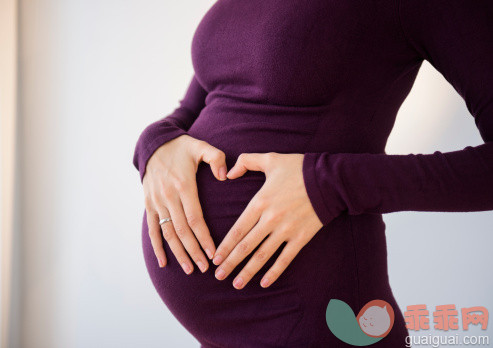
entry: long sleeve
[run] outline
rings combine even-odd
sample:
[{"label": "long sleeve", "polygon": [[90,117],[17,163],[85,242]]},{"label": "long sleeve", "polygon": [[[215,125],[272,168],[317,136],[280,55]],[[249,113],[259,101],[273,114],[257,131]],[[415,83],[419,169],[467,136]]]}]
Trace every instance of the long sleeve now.
[{"label": "long sleeve", "polygon": [[180,105],[169,115],[152,123],[146,127],[140,135],[137,141],[134,152],[133,161],[135,167],[139,172],[142,183],[146,170],[146,166],[149,159],[158,148],[167,142],[181,135],[186,134],[189,129],[205,105],[205,99],[207,95],[207,91],[201,86],[194,75],[192,78],[184,97],[180,102]]},{"label": "long sleeve", "polygon": [[308,195],[317,214],[324,225],[343,212],[353,215],[365,213],[375,213],[379,214],[400,211],[426,211],[459,212],[493,210],[493,2],[489,0],[397,0],[399,7],[397,15],[403,34],[409,45],[421,59],[429,61],[445,78],[463,98],[485,143],[475,147],[469,146],[457,151],[445,152],[436,151],[431,154],[388,155],[384,153],[306,153],[303,163],[303,174]]}]

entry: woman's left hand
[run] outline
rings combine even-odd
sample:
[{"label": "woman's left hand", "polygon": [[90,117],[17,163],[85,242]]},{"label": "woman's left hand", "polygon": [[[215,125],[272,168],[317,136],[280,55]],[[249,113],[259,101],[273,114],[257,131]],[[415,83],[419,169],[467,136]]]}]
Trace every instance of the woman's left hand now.
[{"label": "woman's left hand", "polygon": [[323,226],[312,206],[305,188],[302,170],[304,154],[283,154],[271,152],[269,153],[244,153],[239,156],[236,163],[227,174],[228,179],[234,179],[240,177],[249,170],[265,172],[266,180],[262,187],[253,198],[217,248],[212,262],[216,265],[220,264],[215,273],[217,279],[221,280],[227,277],[238,264],[247,256],[268,236],[237,276],[233,282],[233,286],[238,289],[243,288],[283,243],[287,242],[278,258],[270,269],[266,273],[260,283],[262,287],[270,286],[284,271],[299,252]]}]

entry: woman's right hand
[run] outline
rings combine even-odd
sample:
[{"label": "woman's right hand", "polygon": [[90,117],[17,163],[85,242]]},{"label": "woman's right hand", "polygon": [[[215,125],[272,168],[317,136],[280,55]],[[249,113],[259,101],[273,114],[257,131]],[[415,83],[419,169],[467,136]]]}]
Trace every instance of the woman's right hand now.
[{"label": "woman's right hand", "polygon": [[[152,245],[160,267],[164,267],[168,263],[162,243],[161,233],[183,269],[189,275],[194,268],[189,256],[190,255],[201,271],[205,272],[208,268],[209,263],[200,247],[201,245],[211,260],[215,251],[215,246],[205,222],[199,200],[196,181],[196,175],[199,163],[203,161],[210,165],[213,175],[219,180],[226,180],[227,169],[224,152],[210,145],[206,142],[184,134],[160,146],[148,160],[143,181],[143,186],[149,233]],[[171,218],[172,221],[163,223],[160,227],[159,220],[163,218]]]}]

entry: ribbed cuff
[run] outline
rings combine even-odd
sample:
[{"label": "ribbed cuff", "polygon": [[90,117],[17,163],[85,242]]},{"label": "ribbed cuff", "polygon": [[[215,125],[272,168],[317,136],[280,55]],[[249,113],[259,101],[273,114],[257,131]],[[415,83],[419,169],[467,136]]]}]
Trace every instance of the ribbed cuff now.
[{"label": "ribbed cuff", "polygon": [[335,172],[335,168],[330,166],[330,162],[326,159],[331,154],[323,153],[305,153],[303,161],[303,177],[307,193],[311,203],[317,215],[324,226],[330,223],[336,217],[342,213],[346,208],[340,193],[341,185]]}]

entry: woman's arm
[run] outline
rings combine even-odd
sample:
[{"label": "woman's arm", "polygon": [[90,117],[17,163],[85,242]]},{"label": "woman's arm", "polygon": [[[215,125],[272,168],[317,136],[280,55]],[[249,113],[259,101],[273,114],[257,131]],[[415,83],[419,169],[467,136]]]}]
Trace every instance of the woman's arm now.
[{"label": "woman's arm", "polygon": [[180,106],[175,109],[171,114],[147,126],[140,135],[135,147],[133,159],[133,163],[140,174],[141,181],[142,183],[146,170],[146,166],[149,159],[157,148],[169,141],[181,135],[186,134],[204,106],[207,93],[197,80],[194,74],[184,97],[180,102]]},{"label": "woman's arm", "polygon": [[398,14],[403,36],[419,58],[427,60],[438,70],[463,98],[485,143],[475,147],[468,146],[461,150],[443,153],[396,155],[360,153],[305,153],[303,164],[304,181],[311,203],[324,226],[343,211],[351,215],[365,213],[385,213],[399,211],[437,211],[460,212],[493,210],[493,0],[396,0],[399,8]]}]

